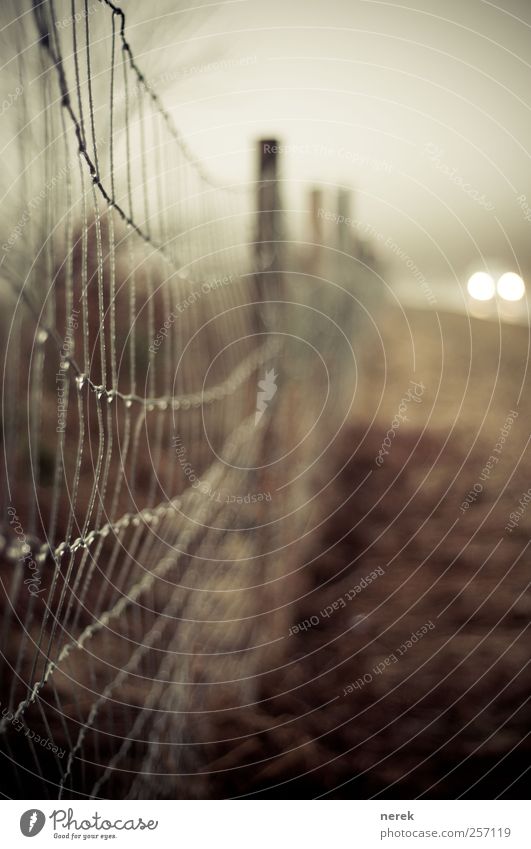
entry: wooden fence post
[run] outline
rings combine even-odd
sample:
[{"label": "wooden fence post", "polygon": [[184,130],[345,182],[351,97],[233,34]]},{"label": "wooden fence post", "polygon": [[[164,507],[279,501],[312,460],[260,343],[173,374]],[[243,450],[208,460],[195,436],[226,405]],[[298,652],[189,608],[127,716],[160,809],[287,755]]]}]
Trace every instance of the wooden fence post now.
[{"label": "wooden fence post", "polygon": [[[255,260],[258,301],[265,302],[278,299],[281,290],[280,273],[280,263],[281,247],[279,240],[281,235],[278,181],[278,166],[280,145],[276,139],[260,139],[257,146],[258,161],[257,188],[257,221],[255,247]],[[259,308],[258,322],[262,327],[266,324],[263,308]]]},{"label": "wooden fence post", "polygon": [[310,251],[310,273],[319,275],[322,270],[322,261],[324,230],[322,213],[319,212],[323,207],[323,192],[321,188],[314,188],[310,190],[309,198],[310,208],[310,240],[311,244]]}]

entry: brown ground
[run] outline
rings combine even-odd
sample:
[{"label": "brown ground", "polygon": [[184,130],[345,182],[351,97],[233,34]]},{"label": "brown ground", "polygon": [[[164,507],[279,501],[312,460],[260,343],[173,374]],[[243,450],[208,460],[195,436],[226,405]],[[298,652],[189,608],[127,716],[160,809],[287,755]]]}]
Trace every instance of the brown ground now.
[{"label": "brown ground", "polygon": [[[318,614],[319,622],[308,630],[286,637],[284,664],[279,671],[261,678],[259,707],[237,716],[228,713],[215,723],[211,739],[233,738],[233,743],[210,748],[210,791],[219,796],[246,795],[312,797],[326,793],[338,798],[384,795],[389,797],[522,796],[531,749],[526,739],[529,720],[528,626],[531,603],[528,593],[530,508],[510,534],[503,528],[530,483],[528,450],[531,398],[527,368],[529,336],[526,328],[476,321],[449,314],[394,311],[378,324],[381,337],[367,335],[363,342],[361,379],[354,423],[335,454],[335,464],[348,462],[327,502],[327,513],[339,506],[320,533],[292,610],[293,625]],[[411,379],[425,385],[421,403],[408,405],[409,422],[402,422],[381,469],[373,462]],[[459,507],[494,451],[510,409],[519,413],[476,502],[464,514]],[[379,566],[384,573],[327,619],[319,613]],[[430,621],[435,625],[393,663],[389,660],[411,634]],[[366,675],[366,683],[355,689],[347,686]],[[378,662],[386,671],[373,674]]]}]

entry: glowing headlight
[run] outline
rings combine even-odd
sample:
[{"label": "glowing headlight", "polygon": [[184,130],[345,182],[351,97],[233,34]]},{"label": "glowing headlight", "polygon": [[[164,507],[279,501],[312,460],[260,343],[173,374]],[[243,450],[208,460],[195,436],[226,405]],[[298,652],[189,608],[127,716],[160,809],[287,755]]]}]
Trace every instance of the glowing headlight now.
[{"label": "glowing headlight", "polygon": [[483,301],[487,301],[493,298],[495,294],[495,284],[491,275],[485,272],[480,271],[471,275],[468,281],[467,288],[471,297],[477,300]]},{"label": "glowing headlight", "polygon": [[525,293],[525,286],[524,282],[520,276],[513,272],[506,272],[498,279],[497,286],[497,291],[500,297],[508,301],[516,301],[522,299]]}]

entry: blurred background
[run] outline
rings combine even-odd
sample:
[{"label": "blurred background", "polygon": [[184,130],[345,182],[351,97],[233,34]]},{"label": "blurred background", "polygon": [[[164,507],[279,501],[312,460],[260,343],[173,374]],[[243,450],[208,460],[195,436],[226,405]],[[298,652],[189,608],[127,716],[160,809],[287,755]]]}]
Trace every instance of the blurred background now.
[{"label": "blurred background", "polygon": [[[442,11],[439,4],[427,2],[410,7],[391,2],[307,2],[303,8],[276,3],[230,2],[215,7],[180,41],[169,24],[180,20],[177,12],[160,15],[166,22],[153,49],[144,49],[147,62],[163,64],[161,48],[169,45],[181,58],[169,72],[165,62],[160,74],[169,105],[203,157],[214,160],[218,171],[239,180],[243,172],[253,177],[253,140],[274,135],[283,143],[284,202],[290,207],[292,235],[305,235],[306,185],[315,180],[332,194],[341,185],[354,191],[352,236],[370,241],[388,270],[387,281],[398,283],[406,298],[419,291],[406,259],[411,258],[446,304],[462,304],[467,280],[473,271],[492,268],[528,274],[526,251],[529,216],[526,212],[529,120],[527,47],[530,30],[526,3],[448,3]],[[385,245],[389,237],[398,249]]]},{"label": "blurred background", "polygon": [[2,523],[2,744],[4,793],[21,797],[199,798],[521,798],[529,770],[529,423],[529,315],[531,196],[529,181],[531,8],[521,0],[405,4],[370,0],[173,3],[45,2],[2,10],[0,281],[3,363],[2,439],[5,476]]}]

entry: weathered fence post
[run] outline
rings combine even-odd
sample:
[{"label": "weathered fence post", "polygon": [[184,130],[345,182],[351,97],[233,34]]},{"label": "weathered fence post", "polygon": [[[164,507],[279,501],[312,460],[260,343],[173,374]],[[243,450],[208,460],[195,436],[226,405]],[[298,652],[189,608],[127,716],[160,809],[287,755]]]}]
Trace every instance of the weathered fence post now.
[{"label": "weathered fence post", "polygon": [[278,253],[275,239],[278,232],[277,221],[278,207],[277,209],[278,195],[277,183],[278,177],[278,159],[279,145],[276,139],[262,139],[258,143],[257,209],[258,216],[257,225],[256,254],[257,266],[259,270],[269,270],[277,257]]},{"label": "weathered fence post", "polygon": [[[280,146],[276,139],[260,139],[257,146],[258,160],[257,191],[257,222],[255,246],[255,258],[258,299],[262,304],[270,300],[277,300],[281,291],[280,274],[280,247],[279,240],[281,235],[279,194],[278,189],[278,166]],[[266,323],[263,307],[259,307],[258,324],[263,327]]]},{"label": "weathered fence post", "polygon": [[348,189],[340,188],[337,195],[337,205],[338,225],[337,238],[336,242],[338,250],[348,253],[352,242],[351,224],[348,220],[351,214],[351,193]]},{"label": "weathered fence post", "polygon": [[356,299],[365,294],[367,281],[364,275],[364,270],[359,264],[361,240],[354,220],[353,199],[355,195],[349,188],[339,187],[337,193],[336,207],[337,221],[337,230],[335,244],[337,252],[335,265],[337,282],[344,292],[338,289],[336,309],[334,315],[335,319],[350,339],[359,331],[360,309]]},{"label": "weathered fence post", "polygon": [[[351,214],[351,194],[348,189],[343,188],[339,188],[337,192],[336,205],[337,224],[334,243],[337,251],[335,265],[337,278],[337,282],[343,286],[345,285],[350,265],[349,256],[352,252],[353,243],[355,242],[355,237],[352,231]],[[338,301],[343,301],[338,291]],[[338,313],[341,313],[342,308],[341,306]]]}]

